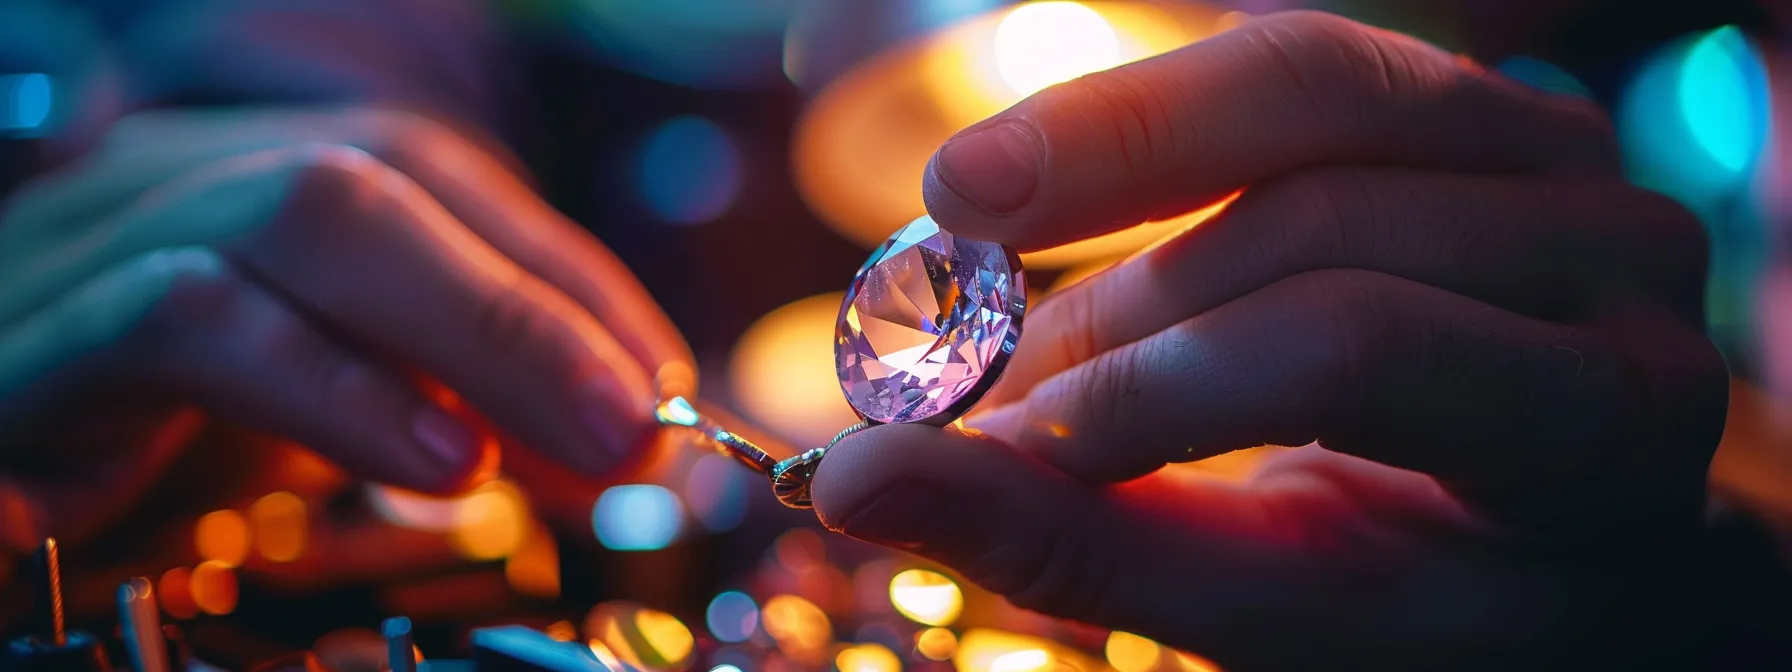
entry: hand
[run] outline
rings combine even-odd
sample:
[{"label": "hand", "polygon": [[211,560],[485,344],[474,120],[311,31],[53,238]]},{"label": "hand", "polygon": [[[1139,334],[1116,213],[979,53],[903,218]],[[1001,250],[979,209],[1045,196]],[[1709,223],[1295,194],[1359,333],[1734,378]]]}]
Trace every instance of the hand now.
[{"label": "hand", "polygon": [[[492,152],[439,124],[412,115],[379,111],[234,110],[140,114],[123,120],[82,163],[30,185],[12,198],[0,223],[0,428],[0,456],[13,482],[0,484],[31,503],[19,517],[64,535],[90,529],[129,501],[190,432],[193,422],[169,424],[170,411],[190,403],[301,441],[364,477],[424,491],[452,490],[480,463],[487,438],[418,385],[444,386],[510,435],[575,471],[596,474],[627,460],[654,435],[652,378],[660,368],[692,361],[681,337],[623,264],[587,233],[536,197]],[[139,417],[116,412],[113,401],[144,408]]]},{"label": "hand", "polygon": [[[815,477],[815,506],[830,528],[937,559],[1024,607],[1151,636],[1240,670],[1531,664],[1584,653],[1606,661],[1658,651],[1693,633],[1690,615],[1676,610],[1680,545],[1699,528],[1706,466],[1722,430],[1727,390],[1724,364],[1702,331],[1705,243],[1699,223],[1670,201],[1624,184],[1609,127],[1590,104],[1531,91],[1424,44],[1327,15],[1292,12],[1263,18],[1179,51],[1050,88],[945,143],[926,173],[927,205],[945,228],[1027,250],[1057,245],[1197,208],[1249,186],[1224,213],[1042,303],[1031,316],[1008,373],[965,433],[914,426],[875,427],[838,444]],[[1156,469],[1257,445],[1302,446],[1271,461],[1242,486],[1192,479]],[[1608,651],[1594,629],[1631,638]]]}]

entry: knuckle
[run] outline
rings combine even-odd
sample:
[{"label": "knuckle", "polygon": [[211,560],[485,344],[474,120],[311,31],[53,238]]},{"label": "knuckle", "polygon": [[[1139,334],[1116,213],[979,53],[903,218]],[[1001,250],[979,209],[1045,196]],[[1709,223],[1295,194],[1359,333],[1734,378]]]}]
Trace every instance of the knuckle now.
[{"label": "knuckle", "polygon": [[1323,167],[1302,170],[1274,179],[1267,184],[1263,198],[1270,203],[1280,203],[1293,211],[1280,228],[1279,247],[1284,250],[1308,250],[1318,254],[1318,259],[1351,259],[1374,251],[1360,248],[1373,243],[1372,218],[1366,215],[1373,211],[1369,187],[1359,171],[1346,168]]},{"label": "knuckle", "polygon": [[1068,103],[1065,108],[1079,110],[1088,127],[1104,130],[1105,140],[1131,175],[1142,177],[1156,175],[1155,168],[1174,156],[1182,135],[1169,98],[1174,96],[1175,77],[1152,77],[1146,66],[1131,66],[1092,73],[1047,90],[1048,108],[1058,101]]},{"label": "knuckle", "polygon": [[304,209],[327,208],[349,211],[367,209],[376,211],[394,206],[398,200],[396,189],[400,175],[387,164],[365,151],[349,145],[325,143],[309,143],[296,149],[294,155],[295,166],[294,189],[287,205]]},{"label": "knuckle", "polygon": [[1415,78],[1412,61],[1403,49],[1396,48],[1376,31],[1344,18],[1321,12],[1299,11],[1274,15],[1254,24],[1251,36],[1264,49],[1264,56],[1280,68],[1282,77],[1314,107],[1332,114],[1344,111],[1362,115],[1400,88],[1411,84]]}]

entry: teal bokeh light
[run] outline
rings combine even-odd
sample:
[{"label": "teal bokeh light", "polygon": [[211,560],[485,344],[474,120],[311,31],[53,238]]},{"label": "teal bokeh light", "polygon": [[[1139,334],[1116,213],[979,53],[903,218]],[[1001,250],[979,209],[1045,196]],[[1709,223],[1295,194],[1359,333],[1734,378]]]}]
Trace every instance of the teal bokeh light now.
[{"label": "teal bokeh light", "polygon": [[1693,44],[1680,69],[1678,85],[1678,103],[1681,115],[1699,146],[1724,169],[1740,173],[1750,169],[1760,154],[1766,139],[1767,114],[1766,77],[1761,60],[1738,28],[1730,26],[1711,32]]},{"label": "teal bokeh light", "polygon": [[0,74],[0,135],[31,136],[38,134],[49,118],[52,111],[54,94],[51,78],[44,73]]}]

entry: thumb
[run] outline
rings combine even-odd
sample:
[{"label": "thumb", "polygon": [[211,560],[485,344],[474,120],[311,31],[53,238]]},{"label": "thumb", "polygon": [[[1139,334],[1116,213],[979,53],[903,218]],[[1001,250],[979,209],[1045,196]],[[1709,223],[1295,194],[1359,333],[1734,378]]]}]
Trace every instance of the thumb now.
[{"label": "thumb", "polygon": [[[988,436],[899,423],[865,430],[837,444],[820,466],[813,483],[813,505],[826,527],[863,540],[907,550],[949,567],[1021,607],[1112,628],[1138,632],[1207,656],[1216,642],[1244,640],[1224,616],[1246,605],[1238,591],[1285,551],[1274,537],[1262,535],[1264,512],[1255,499],[1210,483],[1173,494],[1151,490],[1152,484],[1104,488],[1086,485]],[[1260,600],[1279,589],[1270,587],[1249,597]]]}]

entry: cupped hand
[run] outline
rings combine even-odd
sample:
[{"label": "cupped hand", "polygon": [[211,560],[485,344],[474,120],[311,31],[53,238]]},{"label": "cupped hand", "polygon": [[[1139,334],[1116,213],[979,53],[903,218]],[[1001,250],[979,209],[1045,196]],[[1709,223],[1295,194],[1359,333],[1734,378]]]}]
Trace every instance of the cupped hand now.
[{"label": "cupped hand", "polygon": [[[180,442],[164,411],[187,403],[296,439],[364,477],[428,492],[456,488],[480,462],[485,437],[422,388],[444,386],[509,435],[576,471],[596,474],[630,458],[653,434],[654,372],[691,361],[681,336],[622,263],[588,233],[540,200],[498,155],[445,126],[411,114],[371,110],[239,110],[141,113],[120,122],[94,154],[15,193],[0,219],[0,428],[0,454],[14,483],[39,510],[13,514],[64,534],[90,528],[139,488]],[[137,419],[115,411],[114,400],[149,409]]]},{"label": "cupped hand", "polygon": [[[1454,668],[1648,656],[1694,632],[1676,606],[1682,547],[1699,529],[1707,464],[1722,430],[1727,394],[1725,365],[1702,330],[1706,240],[1697,221],[1668,200],[1625,184],[1608,124],[1590,103],[1538,93],[1422,43],[1326,15],[1295,13],[1267,16],[1182,50],[1052,87],[947,141],[931,162],[925,185],[929,210],[954,233],[1036,250],[1191,210],[1245,189],[1222,214],[1045,301],[1032,313],[1007,375],[963,432],[907,425],[872,428],[839,443],[815,476],[815,507],[832,529],[934,558],[1025,607],[1155,637],[1240,669]],[[1273,459],[1242,485],[1189,478],[1158,468],[1258,445],[1306,446]]]}]

